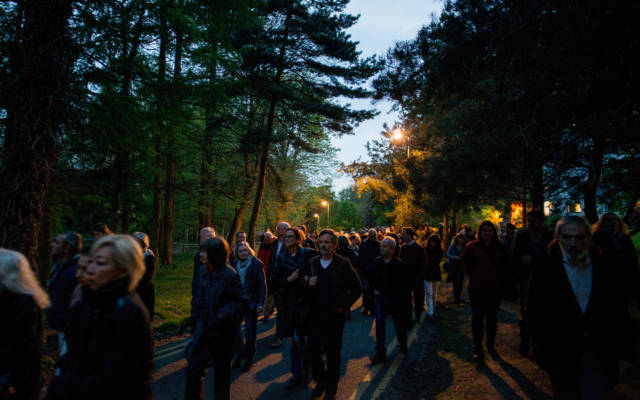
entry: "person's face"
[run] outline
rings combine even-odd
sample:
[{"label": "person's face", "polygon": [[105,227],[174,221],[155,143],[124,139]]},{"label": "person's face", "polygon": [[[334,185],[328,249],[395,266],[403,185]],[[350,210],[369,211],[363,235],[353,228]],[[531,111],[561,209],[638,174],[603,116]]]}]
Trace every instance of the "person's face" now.
[{"label": "person's face", "polygon": [[287,227],[286,225],[282,224],[278,224],[276,228],[276,235],[279,237],[284,235],[286,231]]},{"label": "person's face", "polygon": [[105,236],[106,236],[106,234],[102,232],[94,231],[93,232],[94,238],[96,241]]},{"label": "person's face", "polygon": [[562,227],[559,233],[558,241],[563,252],[573,259],[578,258],[583,254],[585,254],[589,248],[590,242],[586,235],[585,228],[580,225],[569,224]]},{"label": "person's face", "polygon": [[64,255],[66,251],[66,244],[64,241],[64,234],[59,234],[54,240],[52,243],[51,251],[52,257],[57,258],[64,256]]},{"label": "person's face", "polygon": [[272,243],[273,239],[273,235],[270,233],[265,233],[263,237],[263,241],[267,244],[268,244]]},{"label": "person's face", "polygon": [[480,232],[480,236],[481,238],[484,242],[488,242],[492,239],[494,234],[492,229],[488,226],[483,226]]},{"label": "person's face", "polygon": [[92,290],[96,290],[105,284],[126,274],[125,272],[117,267],[114,258],[114,249],[110,246],[103,246],[97,250],[87,268],[87,279],[88,285]]},{"label": "person's face", "polygon": [[236,239],[238,243],[242,243],[246,242],[246,233],[242,232],[243,233],[238,233]]},{"label": "person's face", "polygon": [[411,235],[406,232],[407,231],[402,231],[401,236],[403,242],[407,243],[411,241],[412,239]]},{"label": "person's face", "polygon": [[438,244],[436,241],[430,241],[429,244],[430,247],[435,248],[439,245]]},{"label": "person's face", "polygon": [[240,246],[237,250],[238,259],[242,261],[246,260],[248,257],[250,253],[246,246]]},{"label": "person's face", "polygon": [[88,255],[81,255],[78,260],[78,268],[76,274],[76,278],[78,282],[81,286],[86,286],[88,283],[87,269],[91,261],[91,257]]},{"label": "person's face", "polygon": [[286,231],[284,234],[284,245],[288,247],[292,247],[297,245],[299,241],[293,231]]},{"label": "person's face", "polygon": [[388,257],[393,255],[394,250],[395,246],[393,246],[391,242],[387,240],[383,240],[380,245],[380,255],[384,257]]},{"label": "person's face", "polygon": [[508,226],[506,229],[506,234],[508,237],[512,237],[515,236],[515,229],[512,227]]},{"label": "person's face", "polygon": [[319,251],[322,256],[330,256],[334,254],[336,247],[336,243],[333,242],[332,235],[326,234],[320,236],[318,240],[318,245]]},{"label": "person's face", "polygon": [[206,251],[199,250],[199,257],[200,261],[203,265],[207,265],[208,260]]}]

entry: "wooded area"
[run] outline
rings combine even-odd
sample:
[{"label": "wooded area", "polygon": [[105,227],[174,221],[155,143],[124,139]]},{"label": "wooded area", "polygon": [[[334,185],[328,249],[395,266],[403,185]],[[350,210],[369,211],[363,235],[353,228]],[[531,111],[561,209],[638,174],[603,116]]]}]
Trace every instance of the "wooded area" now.
[{"label": "wooded area", "polygon": [[[0,162],[0,246],[18,249],[48,269],[48,246],[53,233],[66,228],[90,234],[95,222],[105,222],[116,232],[146,231],[163,264],[171,264],[173,240],[194,240],[200,227],[210,225],[233,241],[236,230],[247,230],[251,241],[259,231],[283,218],[313,227],[327,224],[320,200],[330,200],[332,226],[347,229],[380,224],[421,225],[427,220],[450,223],[466,210],[488,204],[503,208],[516,201],[540,210],[545,199],[559,193],[575,193],[584,199],[585,216],[594,221],[598,203],[629,217],[640,197],[640,94],[638,82],[640,43],[640,6],[637,2],[470,0],[447,1],[439,18],[426,23],[413,40],[397,43],[384,58],[363,58],[347,31],[358,19],[343,12],[349,0],[224,0],[212,2],[189,0],[25,0],[0,3],[0,137],[3,152]],[[367,145],[371,159],[341,166],[357,183],[334,198],[331,187],[338,165],[330,137],[352,133],[353,127],[377,112],[350,108],[349,98],[393,99],[402,115],[397,127],[385,127],[384,137]],[[391,142],[394,128],[400,129],[404,137]]]}]

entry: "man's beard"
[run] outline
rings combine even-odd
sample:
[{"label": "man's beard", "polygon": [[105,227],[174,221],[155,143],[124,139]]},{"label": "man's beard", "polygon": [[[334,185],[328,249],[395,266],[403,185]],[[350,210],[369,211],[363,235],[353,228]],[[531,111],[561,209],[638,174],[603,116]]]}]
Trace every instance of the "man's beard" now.
[{"label": "man's beard", "polygon": [[583,268],[586,264],[589,258],[589,254],[588,250],[584,250],[568,249],[564,250],[563,248],[563,252],[567,260],[571,264],[579,268],[579,269]]}]

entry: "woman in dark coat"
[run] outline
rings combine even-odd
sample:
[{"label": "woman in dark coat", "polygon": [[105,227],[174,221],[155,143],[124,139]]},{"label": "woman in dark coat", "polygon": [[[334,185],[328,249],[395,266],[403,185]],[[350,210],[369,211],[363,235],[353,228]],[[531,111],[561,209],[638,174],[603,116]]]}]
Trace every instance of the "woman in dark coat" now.
[{"label": "woman in dark coat", "polygon": [[427,258],[427,262],[426,275],[424,281],[426,295],[427,311],[427,315],[429,319],[433,319],[435,315],[438,285],[441,280],[441,274],[440,265],[443,255],[440,238],[438,234],[431,234],[427,239],[424,246]]},{"label": "woman in dark coat", "polygon": [[50,303],[47,294],[40,286],[26,258],[20,253],[10,250],[0,248],[0,321],[6,321],[0,332],[0,398],[4,399],[7,392],[13,391],[14,395],[9,399],[33,400],[38,398],[40,391],[40,362],[42,346],[42,332],[41,309],[48,307]]},{"label": "woman in dark coat", "polygon": [[257,258],[248,243],[243,242],[235,246],[236,261],[235,262],[235,268],[242,282],[244,295],[249,299],[249,305],[244,316],[245,324],[245,342],[234,363],[234,367],[242,367],[243,372],[247,372],[251,367],[256,348],[257,326],[257,322],[258,314],[263,313],[266,294],[266,281],[263,263]]},{"label": "woman in dark coat", "polygon": [[335,253],[348,259],[354,269],[358,270],[357,263],[357,256],[355,252],[351,247],[351,243],[347,235],[343,234],[338,237],[338,246]]},{"label": "woman in dark coat", "polygon": [[60,362],[61,374],[54,377],[48,388],[46,399],[126,399],[135,400],[152,398],[151,381],[153,366],[154,347],[150,328],[148,311],[134,290],[145,271],[141,248],[133,237],[126,235],[108,235],[98,240],[92,248],[92,259],[87,269],[88,287],[84,288],[81,301],[72,309],[68,331],[68,353],[63,356]]},{"label": "woman in dark coat", "polygon": [[281,337],[290,337],[291,370],[293,377],[286,387],[292,389],[298,386],[305,387],[308,383],[308,373],[310,366],[306,349],[304,312],[306,308],[304,302],[306,297],[305,286],[301,271],[305,263],[315,254],[314,250],[301,247],[304,240],[304,233],[297,228],[287,228],[284,234],[284,241],[285,251],[281,251],[278,257],[277,268],[272,279],[272,284],[280,294],[277,304],[279,304],[278,312],[281,318],[278,322]]},{"label": "woman in dark coat", "polygon": [[243,294],[242,284],[239,276],[234,269],[227,264],[229,249],[227,242],[223,238],[215,237],[204,241],[201,245],[200,251],[206,254],[206,265],[199,270],[197,279],[198,285],[193,291],[191,317],[193,337],[186,347],[185,354],[187,360],[185,390],[185,400],[203,399],[204,392],[203,381],[207,371],[207,367],[212,359],[214,367],[214,396],[216,400],[225,400],[230,398],[231,373],[231,360],[240,319],[246,310],[247,299]]},{"label": "woman in dark coat", "polygon": [[143,251],[143,257],[145,265],[145,272],[137,286],[136,290],[147,309],[149,313],[150,320],[153,319],[155,303],[155,296],[154,281],[157,268],[157,263],[155,255],[149,247],[149,238],[144,232],[135,232],[133,235],[137,240]]},{"label": "woman in dark coat", "polygon": [[501,281],[507,273],[508,267],[507,253],[498,237],[497,228],[489,221],[483,221],[478,228],[478,240],[473,240],[466,245],[460,261],[463,269],[469,277],[467,288],[471,299],[472,319],[472,331],[474,343],[473,360],[481,363],[484,359],[482,344],[486,325],[487,340],[486,344],[490,354],[495,355],[495,339],[497,331],[497,316],[501,301],[500,290]]}]

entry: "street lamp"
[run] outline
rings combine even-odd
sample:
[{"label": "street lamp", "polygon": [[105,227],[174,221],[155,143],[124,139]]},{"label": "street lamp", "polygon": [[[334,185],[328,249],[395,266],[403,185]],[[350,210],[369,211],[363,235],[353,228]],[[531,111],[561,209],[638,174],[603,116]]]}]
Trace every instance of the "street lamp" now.
[{"label": "street lamp", "polygon": [[323,207],[327,207],[327,212],[328,226],[329,228],[331,224],[330,221],[330,205],[328,201],[326,200],[322,200],[321,204]]},{"label": "street lamp", "polygon": [[314,214],[314,216],[316,219],[316,230],[319,226],[319,214],[315,213],[317,214]]},{"label": "street lamp", "polygon": [[[406,138],[405,136],[400,128],[395,128],[392,132],[392,137],[391,135],[392,140],[399,142]],[[407,154],[407,158],[410,158],[410,148],[409,137],[408,135],[406,136]]]}]

